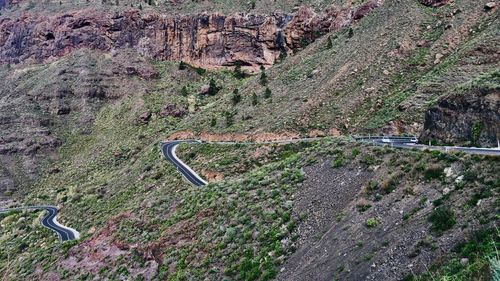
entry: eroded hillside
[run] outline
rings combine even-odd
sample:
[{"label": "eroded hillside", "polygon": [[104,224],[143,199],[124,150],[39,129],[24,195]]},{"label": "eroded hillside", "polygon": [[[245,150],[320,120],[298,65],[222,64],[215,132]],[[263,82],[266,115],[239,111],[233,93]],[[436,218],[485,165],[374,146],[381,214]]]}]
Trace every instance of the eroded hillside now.
[{"label": "eroded hillside", "polygon": [[[498,245],[498,158],[372,147],[353,142],[349,134],[415,134],[426,142],[494,146],[500,133],[499,12],[495,2],[480,0],[323,1],[44,1],[0,0],[0,164],[0,206],[50,204],[60,207],[59,221],[80,231],[82,239],[60,244],[54,234],[38,224],[39,214],[23,212],[0,214],[0,272],[5,280],[129,279],[134,280],[338,280],[432,280],[443,277],[464,280],[488,280],[493,274]],[[195,138],[228,141],[259,141],[331,135],[321,141],[283,145],[183,145],[177,154],[211,183],[203,188],[191,187],[160,154],[159,143],[169,138]]]}]

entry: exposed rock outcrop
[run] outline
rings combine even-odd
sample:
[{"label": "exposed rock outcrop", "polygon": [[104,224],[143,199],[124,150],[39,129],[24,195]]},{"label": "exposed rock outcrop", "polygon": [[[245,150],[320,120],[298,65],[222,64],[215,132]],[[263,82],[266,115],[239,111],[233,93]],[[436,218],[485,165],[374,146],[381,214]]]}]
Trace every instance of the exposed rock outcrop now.
[{"label": "exposed rock outcrop", "polygon": [[432,7],[437,7],[442,6],[448,3],[450,1],[448,0],[419,0],[421,4]]},{"label": "exposed rock outcrop", "polygon": [[188,113],[187,109],[181,106],[179,106],[176,104],[168,104],[164,106],[163,107],[159,114],[160,114],[161,117],[172,116],[170,117],[180,118],[184,116]]},{"label": "exposed rock outcrop", "polygon": [[282,52],[290,52],[303,46],[304,42],[310,43],[322,34],[344,28],[381,4],[384,0],[370,0],[356,9],[349,5],[342,8],[331,6],[321,14],[317,14],[311,8],[302,7],[294,14],[276,13],[270,16],[246,14],[240,14],[227,16],[215,13],[194,15],[173,16],[152,12],[144,12],[134,9],[111,13],[98,10],[86,10],[69,12],[53,16],[48,16],[33,14],[25,14],[21,17],[0,19],[0,63],[17,63],[25,61],[41,62],[48,59],[62,56],[80,48],[88,48],[106,51],[124,48],[134,48],[147,57],[163,60],[182,60],[198,66],[209,68],[239,64],[248,69],[257,69],[262,65],[267,66],[273,64]]},{"label": "exposed rock outcrop", "polygon": [[470,144],[479,145],[485,147],[495,147],[500,136],[500,91],[492,89],[487,90],[481,89],[476,89],[464,94],[456,94],[444,97],[439,100],[436,105],[427,112],[425,118],[424,130],[419,139],[425,142],[431,139],[436,139],[445,143],[462,144]]}]

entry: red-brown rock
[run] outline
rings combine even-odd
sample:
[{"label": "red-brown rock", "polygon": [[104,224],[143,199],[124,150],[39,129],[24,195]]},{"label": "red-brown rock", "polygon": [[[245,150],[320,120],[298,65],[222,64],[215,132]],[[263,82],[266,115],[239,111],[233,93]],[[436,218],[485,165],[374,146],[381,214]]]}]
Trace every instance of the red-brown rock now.
[{"label": "red-brown rock", "polygon": [[437,7],[442,6],[448,3],[450,1],[448,0],[420,0],[420,3],[427,6],[433,7]]},{"label": "red-brown rock", "polygon": [[150,120],[152,115],[151,112],[148,111],[143,113],[139,116],[139,121],[142,123],[146,123]]},{"label": "red-brown rock", "polygon": [[174,104],[167,104],[169,105],[165,105],[160,112],[160,116],[162,117],[169,116],[177,118],[180,118],[186,115],[187,114],[187,110]]},{"label": "red-brown rock", "polygon": [[[96,10],[84,10],[49,16],[28,13],[18,18],[5,18],[0,21],[0,63],[19,63],[25,61],[41,62],[54,57],[59,57],[81,48],[88,48],[106,51],[127,48],[133,48],[146,57],[162,60],[181,60],[197,66],[212,68],[240,64],[244,68],[250,70],[258,70],[261,65],[269,66],[278,58],[281,52],[289,52],[302,47],[304,40],[311,42],[322,34],[348,26],[355,19],[359,19],[382,3],[382,0],[373,0],[355,10],[350,6],[339,8],[333,6],[327,9],[321,14],[317,14],[311,8],[302,7],[294,14],[276,13],[271,16],[244,14],[230,15],[208,14],[173,16],[152,12],[144,12],[134,9],[112,13]],[[127,69],[127,73],[148,77],[154,77],[155,73],[145,73],[137,69]]]}]

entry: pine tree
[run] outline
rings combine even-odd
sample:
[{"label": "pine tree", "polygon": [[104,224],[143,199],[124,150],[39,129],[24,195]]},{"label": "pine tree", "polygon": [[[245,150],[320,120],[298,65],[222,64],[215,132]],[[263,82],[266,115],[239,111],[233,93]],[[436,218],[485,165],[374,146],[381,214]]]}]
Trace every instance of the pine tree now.
[{"label": "pine tree", "polygon": [[182,61],[179,63],[178,69],[181,70],[185,70],[186,68],[186,63]]},{"label": "pine tree", "polygon": [[242,79],[246,77],[246,74],[242,71],[241,66],[239,63],[237,64],[236,65],[234,71],[234,77],[238,79]]},{"label": "pine tree", "polygon": [[258,104],[258,98],[255,92],[254,94],[253,92],[252,97],[252,105],[255,106]]},{"label": "pine tree", "polygon": [[241,100],[241,94],[240,96],[239,91],[240,90],[236,89],[233,91],[232,100],[233,105],[234,105],[238,104]]},{"label": "pine tree", "polygon": [[224,115],[226,120],[226,127],[231,127],[234,123],[234,116],[235,114],[231,112],[226,111],[225,113],[224,111]]},{"label": "pine tree", "polygon": [[264,98],[268,99],[272,97],[272,93],[270,89],[267,87],[266,88],[266,89],[264,93]]},{"label": "pine tree", "polygon": [[220,88],[218,88],[214,79],[212,78],[209,83],[209,86],[208,95],[213,96],[217,94],[219,92]]},{"label": "pine tree", "polygon": [[184,87],[181,89],[181,95],[185,97],[189,95],[189,92],[186,86],[182,86]]},{"label": "pine tree", "polygon": [[286,51],[282,49],[279,56],[279,60],[280,62],[284,61],[287,57],[287,53]]},{"label": "pine tree", "polygon": [[328,40],[327,43],[327,49],[329,49],[333,48],[333,45],[332,36],[329,36],[327,40]]},{"label": "pine tree", "polygon": [[265,70],[262,70],[261,73],[260,79],[260,83],[262,86],[266,86],[268,83],[267,74],[266,76]]},{"label": "pine tree", "polygon": [[354,32],[352,28],[349,28],[348,31],[348,35],[347,36],[348,38],[352,38],[354,34]]}]

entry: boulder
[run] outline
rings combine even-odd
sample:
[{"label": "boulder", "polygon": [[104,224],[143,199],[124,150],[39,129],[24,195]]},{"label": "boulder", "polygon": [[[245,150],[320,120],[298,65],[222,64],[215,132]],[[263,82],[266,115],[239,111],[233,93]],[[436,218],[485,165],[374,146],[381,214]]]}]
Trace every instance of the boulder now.
[{"label": "boulder", "polygon": [[180,118],[186,115],[187,114],[187,110],[185,108],[177,106],[178,105],[172,104],[167,104],[169,105],[165,105],[160,112],[160,116],[162,117],[171,116],[171,117]]},{"label": "boulder", "polygon": [[494,2],[489,2],[487,3],[486,3],[484,7],[486,11],[487,10],[488,11],[496,8],[497,4]]},{"label": "boulder", "polygon": [[210,85],[206,84],[207,85],[203,85],[200,90],[198,94],[201,95],[208,95],[210,91]]},{"label": "boulder", "polygon": [[144,123],[148,123],[151,118],[152,114],[151,112],[147,111],[145,112],[140,115],[139,116],[139,122]]}]

